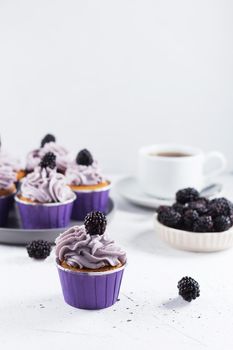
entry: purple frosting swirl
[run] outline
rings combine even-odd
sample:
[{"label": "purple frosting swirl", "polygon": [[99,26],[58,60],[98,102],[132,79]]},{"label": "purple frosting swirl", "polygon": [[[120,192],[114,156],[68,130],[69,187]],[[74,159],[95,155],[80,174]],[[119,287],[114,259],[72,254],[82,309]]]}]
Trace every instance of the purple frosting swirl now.
[{"label": "purple frosting swirl", "polygon": [[8,166],[12,168],[14,172],[17,172],[22,169],[21,164],[19,160],[4,152],[0,151],[0,165]]},{"label": "purple frosting swirl", "polygon": [[121,263],[121,264],[125,264],[126,260],[126,253],[122,249],[115,245],[114,240],[109,240],[106,234],[100,235],[91,235],[87,234],[84,226],[75,226],[70,228],[59,236],[55,241],[56,245],[55,252],[56,257],[58,258],[60,262],[65,261],[69,266],[73,267],[93,269],[97,269],[108,266],[116,266]]},{"label": "purple frosting swirl", "polygon": [[22,196],[31,200],[43,203],[60,202],[64,202],[73,198],[74,198],[74,194],[71,190],[66,184],[66,179],[61,173],[57,173],[55,169],[36,167],[34,171],[26,176],[23,180],[21,187],[21,192]]},{"label": "purple frosting swirl", "polygon": [[55,154],[56,156],[56,161],[57,167],[60,171],[65,172],[67,168],[69,163],[71,162],[71,156],[69,152],[63,147],[59,145],[55,142],[50,142],[43,145],[45,146],[39,149],[36,149],[28,153],[26,160],[26,167],[27,171],[32,171],[37,166],[38,166],[41,160],[46,153],[51,152]]},{"label": "purple frosting swirl", "polygon": [[29,152],[26,158],[26,170],[29,171],[29,172],[34,170],[36,166],[38,166],[41,160],[40,156],[39,155],[39,149],[37,149]]},{"label": "purple frosting swirl", "polygon": [[96,161],[95,161],[90,165],[88,166],[84,165],[80,165],[75,162],[72,162],[69,166],[65,174],[67,179],[67,183],[70,185],[76,185],[74,186],[85,185],[95,185],[105,181],[105,180],[100,170]]},{"label": "purple frosting swirl", "polygon": [[6,189],[11,188],[16,180],[16,174],[13,170],[12,167],[5,165],[0,165],[0,189]]}]

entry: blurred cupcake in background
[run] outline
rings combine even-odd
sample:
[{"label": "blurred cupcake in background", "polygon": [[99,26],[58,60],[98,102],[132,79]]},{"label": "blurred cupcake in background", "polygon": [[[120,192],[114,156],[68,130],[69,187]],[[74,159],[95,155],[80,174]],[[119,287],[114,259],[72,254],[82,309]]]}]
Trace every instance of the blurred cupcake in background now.
[{"label": "blurred cupcake in background", "polygon": [[41,143],[40,148],[32,150],[33,151],[29,152],[26,158],[26,169],[27,173],[32,172],[39,164],[46,153],[51,152],[55,154],[56,158],[56,163],[58,172],[64,174],[68,166],[68,165],[71,161],[72,160],[70,152],[67,150],[62,146],[58,144],[57,143],[55,138],[52,134],[48,134],[42,139]]},{"label": "blurred cupcake in background", "polygon": [[68,184],[72,190],[76,193],[77,197],[74,203],[72,213],[72,220],[84,220],[85,216],[90,212],[96,210],[101,212],[106,213],[108,204],[109,194],[111,183],[103,176],[101,171],[96,160],[94,160],[92,154],[86,149],[82,149],[78,154],[75,161],[69,164],[68,168],[65,174]]},{"label": "blurred cupcake in background", "polygon": [[2,149],[1,138],[0,141],[0,166],[4,166],[11,167],[16,176],[16,182],[22,179],[25,175],[25,171],[24,171],[22,166],[20,160],[14,157],[6,152],[5,153]]},{"label": "blurred cupcake in background", "polygon": [[57,172],[56,165],[56,156],[51,152],[46,153],[37,167],[23,179],[20,191],[15,197],[20,213],[23,228],[30,229],[55,228],[68,226],[70,219],[73,203],[76,197],[75,195],[67,184],[63,174]]},{"label": "blurred cupcake in background", "polygon": [[126,253],[121,248],[117,246],[113,240],[109,238],[105,231],[107,222],[104,214],[100,212],[91,212],[85,217],[84,226],[75,226],[70,228],[59,236],[56,240],[56,246],[55,251],[57,266],[63,293],[66,303],[77,308],[86,309],[99,309],[106,308],[114,304],[117,300],[126,263]]},{"label": "blurred cupcake in background", "polygon": [[13,170],[12,167],[2,164],[0,164],[0,226],[5,226],[7,223],[8,215],[11,208],[14,202],[14,196],[16,192],[16,188],[15,184],[16,180],[16,174]]}]

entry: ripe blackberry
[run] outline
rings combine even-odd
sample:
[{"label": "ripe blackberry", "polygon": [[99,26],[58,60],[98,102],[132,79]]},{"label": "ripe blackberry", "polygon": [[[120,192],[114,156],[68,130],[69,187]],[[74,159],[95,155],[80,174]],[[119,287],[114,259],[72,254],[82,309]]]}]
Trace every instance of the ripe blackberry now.
[{"label": "ripe blackberry", "polygon": [[50,152],[49,152],[45,154],[40,163],[41,168],[45,168],[48,167],[52,169],[54,169],[56,166],[56,155],[54,153]]},{"label": "ripe blackberry", "polygon": [[208,211],[208,203],[209,203],[208,199],[201,197],[196,200],[197,201],[193,201],[187,204],[190,209],[196,210],[200,215],[206,214]]},{"label": "ripe blackberry", "polygon": [[184,214],[183,219],[183,225],[184,229],[189,231],[193,231],[194,225],[194,223],[198,220],[199,216],[198,212],[197,211],[192,209],[188,209]]},{"label": "ripe blackberry", "polygon": [[213,218],[214,217],[222,215],[227,216],[231,216],[233,212],[233,205],[230,201],[223,197],[221,198],[216,198],[210,201],[209,206],[209,216],[210,214]]},{"label": "ripe blackberry", "polygon": [[184,204],[189,203],[189,202],[197,200],[198,196],[199,198],[199,193],[196,189],[192,188],[186,188],[179,190],[176,194],[176,199],[177,203]]},{"label": "ripe blackberry", "polygon": [[196,232],[212,232],[213,230],[213,221],[211,216],[205,215],[200,217],[194,222],[193,229],[193,231]]},{"label": "ripe blackberry", "polygon": [[93,159],[92,154],[86,149],[82,149],[84,150],[81,150],[78,154],[76,158],[76,163],[80,165],[84,165],[88,166],[92,164],[93,163]]},{"label": "ripe blackberry", "polygon": [[182,219],[182,216],[171,207],[168,207],[162,211],[161,210],[158,214],[158,221],[163,224],[170,227],[177,228],[178,228],[181,223]]},{"label": "ripe blackberry", "polygon": [[186,208],[185,207],[185,206],[179,203],[174,203],[172,206],[172,207],[174,210],[182,215],[184,214]]},{"label": "ripe blackberry", "polygon": [[200,290],[198,282],[193,279],[194,278],[189,277],[185,276],[187,277],[183,277],[178,283],[177,287],[179,290],[179,295],[181,295],[183,299],[189,302],[190,302],[200,296]]},{"label": "ripe blackberry", "polygon": [[99,211],[94,211],[87,214],[87,215],[84,220],[84,225],[86,229],[86,232],[91,235],[103,235],[105,231],[107,223],[107,220],[105,214]]},{"label": "ripe blackberry", "polygon": [[162,205],[163,206],[159,206],[157,209],[157,213],[160,213],[167,210],[169,207],[170,209],[170,206]]},{"label": "ripe blackberry", "polygon": [[50,254],[51,250],[51,246],[49,242],[42,240],[35,240],[28,244],[26,247],[29,257],[37,259],[43,259],[47,258]]},{"label": "ripe blackberry", "polygon": [[44,147],[45,144],[50,142],[54,142],[56,141],[56,137],[55,139],[54,135],[50,134],[48,134],[42,139],[41,144],[41,148]]},{"label": "ripe blackberry", "polygon": [[220,232],[228,230],[232,225],[232,221],[231,221],[230,217],[222,215],[221,215],[214,218],[214,229],[216,232]]}]

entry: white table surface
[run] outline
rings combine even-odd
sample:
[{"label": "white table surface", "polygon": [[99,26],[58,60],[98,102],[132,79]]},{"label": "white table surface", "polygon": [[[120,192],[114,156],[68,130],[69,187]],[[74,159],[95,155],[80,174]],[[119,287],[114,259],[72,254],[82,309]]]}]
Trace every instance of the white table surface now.
[{"label": "white table surface", "polygon": [[[54,254],[44,261],[36,261],[28,257],[25,248],[0,245],[0,348],[5,350],[12,349],[74,349],[106,349],[126,349],[130,347],[137,349],[205,349],[233,349],[233,250],[210,254],[183,252],[171,248],[157,238],[152,227],[152,211],[133,206],[113,194],[118,208],[108,228],[110,235],[128,252],[128,264],[123,281],[119,301],[112,308],[96,311],[88,311],[75,309],[64,303],[54,260]],[[192,276],[200,283],[201,297],[190,303],[185,302],[178,297],[177,286],[178,279],[186,275]],[[228,179],[224,190],[233,198],[233,177]]]}]

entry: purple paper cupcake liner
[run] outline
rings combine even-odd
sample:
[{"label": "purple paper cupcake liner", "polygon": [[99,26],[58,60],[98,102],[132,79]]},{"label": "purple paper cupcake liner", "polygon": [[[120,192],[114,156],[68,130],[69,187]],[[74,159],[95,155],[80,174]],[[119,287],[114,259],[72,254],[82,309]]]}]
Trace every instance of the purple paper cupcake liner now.
[{"label": "purple paper cupcake liner", "polygon": [[1,196],[0,199],[0,226],[6,226],[10,209],[11,209],[14,203],[14,201],[15,191],[14,193],[7,196]]},{"label": "purple paper cupcake liner", "polygon": [[19,211],[23,229],[38,229],[61,228],[66,227],[69,225],[73,204],[75,197],[71,200],[67,201],[63,203],[49,203],[47,204],[29,203],[20,200],[17,196],[15,197]]},{"label": "purple paper cupcake liner", "polygon": [[119,293],[124,270],[125,265],[118,269],[104,272],[83,273],[65,269],[58,264],[57,264],[59,276],[65,302],[70,305],[77,308],[82,309],[96,310],[110,307],[117,301]]},{"label": "purple paper cupcake liner", "polygon": [[92,190],[86,191],[82,190],[78,191],[74,191],[77,197],[74,203],[71,218],[78,221],[83,221],[85,217],[89,212],[94,211],[100,211],[106,214],[108,203],[109,197],[110,185],[104,188],[96,190]]}]

